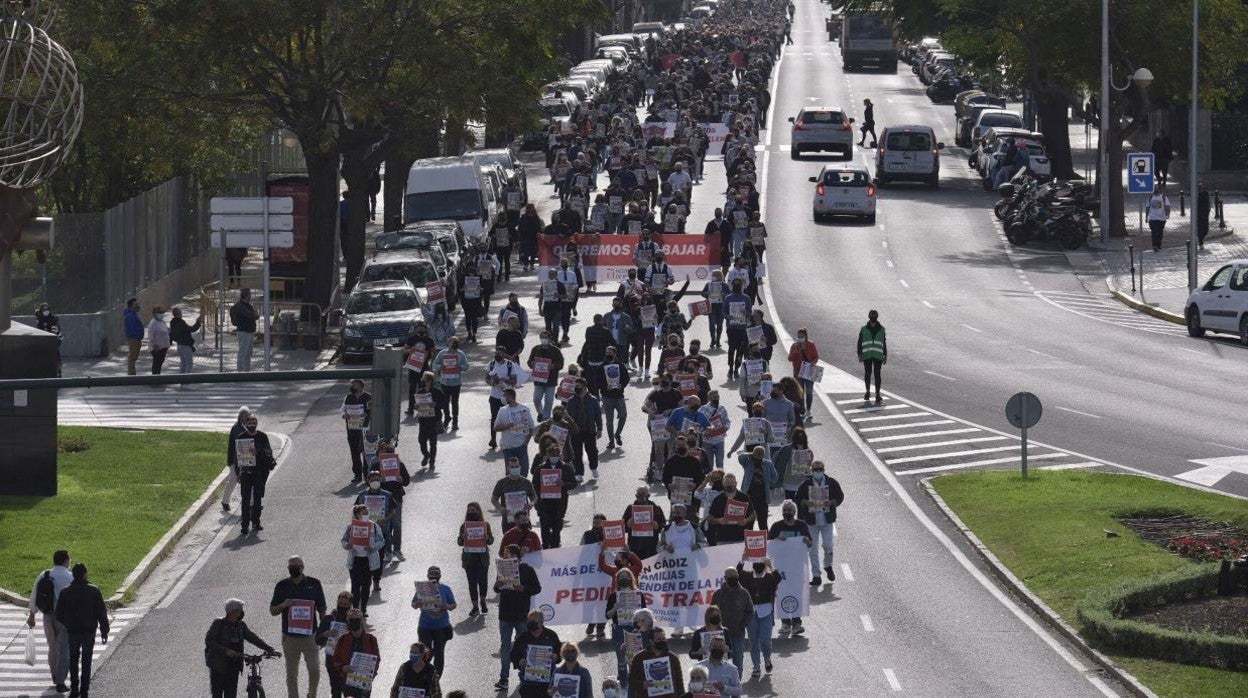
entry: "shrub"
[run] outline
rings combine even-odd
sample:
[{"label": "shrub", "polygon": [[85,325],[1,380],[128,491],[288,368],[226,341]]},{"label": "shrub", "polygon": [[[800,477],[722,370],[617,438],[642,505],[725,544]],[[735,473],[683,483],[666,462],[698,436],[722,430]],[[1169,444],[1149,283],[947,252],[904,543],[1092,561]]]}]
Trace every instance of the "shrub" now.
[{"label": "shrub", "polygon": [[58,451],[66,453],[78,453],[86,451],[90,449],[92,445],[89,439],[83,436],[73,435],[58,438]]}]

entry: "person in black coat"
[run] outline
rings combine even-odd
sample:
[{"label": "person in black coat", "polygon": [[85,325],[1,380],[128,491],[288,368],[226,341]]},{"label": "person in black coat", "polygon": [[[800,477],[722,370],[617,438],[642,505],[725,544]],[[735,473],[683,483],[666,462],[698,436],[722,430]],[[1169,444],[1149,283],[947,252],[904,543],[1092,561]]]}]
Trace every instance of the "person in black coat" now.
[{"label": "person in black coat", "polygon": [[519,259],[525,271],[530,271],[537,261],[537,236],[541,233],[543,226],[542,221],[533,204],[527,204],[517,224],[519,237]]},{"label": "person in black coat", "polygon": [[109,629],[109,619],[102,595],[98,587],[88,582],[86,565],[79,563],[72,568],[73,582],[62,591],[55,604],[55,613],[57,621],[64,625],[68,633],[70,685],[71,695],[87,697],[89,691],[95,632],[99,631],[102,643],[107,644]]},{"label": "person in black coat", "polygon": [[1211,201],[1206,182],[1201,179],[1198,184],[1197,207],[1197,230],[1199,249],[1204,249],[1204,242],[1209,230],[1209,222],[1211,210]]},{"label": "person in black coat", "polygon": [[263,530],[261,523],[262,504],[268,475],[277,466],[268,434],[258,430],[258,416],[253,412],[245,417],[243,423],[244,431],[241,437],[233,440],[231,445],[235,452],[235,472],[241,488],[241,527],[242,535],[247,535],[253,526],[257,532]]},{"label": "person in black coat", "polygon": [[237,693],[237,682],[243,668],[244,641],[262,649],[266,656],[281,656],[278,652],[251,631],[243,621],[245,613],[242,600],[232,598],[225,602],[225,615],[213,621],[205,636],[205,661],[210,672],[211,698],[234,698]]}]

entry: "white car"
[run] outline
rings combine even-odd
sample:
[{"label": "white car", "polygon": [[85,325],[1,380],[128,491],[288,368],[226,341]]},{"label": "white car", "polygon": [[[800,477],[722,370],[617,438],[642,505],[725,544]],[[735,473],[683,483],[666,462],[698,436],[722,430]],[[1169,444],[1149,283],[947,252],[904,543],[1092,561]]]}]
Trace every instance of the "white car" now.
[{"label": "white car", "polygon": [[813,200],[813,216],[816,221],[835,215],[858,216],[874,224],[876,217],[876,187],[869,173],[865,167],[853,165],[825,166],[818,176],[809,178],[811,182],[816,184]]},{"label": "white car", "polygon": [[1202,337],[1207,330],[1238,334],[1241,344],[1248,345],[1248,259],[1237,259],[1229,262],[1218,269],[1205,284],[1191,293],[1185,305],[1185,314],[1188,333],[1194,337]]}]

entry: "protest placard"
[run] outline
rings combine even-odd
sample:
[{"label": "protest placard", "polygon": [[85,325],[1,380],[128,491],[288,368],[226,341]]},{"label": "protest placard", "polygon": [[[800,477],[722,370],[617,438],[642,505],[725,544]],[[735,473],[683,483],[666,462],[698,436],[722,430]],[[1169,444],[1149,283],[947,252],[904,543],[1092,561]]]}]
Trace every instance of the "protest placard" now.
[{"label": "protest placard", "polygon": [[695,484],[692,478],[673,476],[669,492],[669,498],[672,504],[683,504],[687,506],[691,504],[692,496]]},{"label": "protest placard", "polygon": [[446,291],[444,283],[440,281],[431,281],[425,285],[427,303],[431,305],[444,302],[446,301]]},{"label": "protest placard", "polygon": [[329,626],[325,632],[326,638],[326,643],[324,647],[324,651],[327,657],[332,656],[338,639],[348,631],[347,625],[345,621],[341,621],[331,620]]},{"label": "protest placard", "polygon": [[527,682],[546,683],[551,683],[554,658],[554,652],[551,647],[542,645],[528,645],[523,673],[523,680]]},{"label": "protest placard", "polygon": [[655,306],[648,304],[641,307],[640,314],[641,323],[643,329],[654,328],[657,324],[657,310]]},{"label": "protest placard", "polygon": [[547,432],[550,435],[561,445],[565,444],[569,435],[568,429],[564,426],[556,424],[552,424]]},{"label": "protest placard", "polygon": [[451,377],[452,376],[460,376],[461,368],[458,354],[449,352],[442,357],[441,364],[441,372],[443,376]]},{"label": "protest placard", "polygon": [[552,695],[556,698],[576,698],[581,694],[579,693],[581,676],[574,674],[556,673],[554,676]]},{"label": "protest placard", "polygon": [[569,400],[575,395],[576,376],[570,375],[565,375],[560,381],[556,390],[556,399],[563,401]]},{"label": "protest placard", "polygon": [[437,581],[414,581],[416,598],[423,611],[435,611],[437,603],[441,601],[441,598]]},{"label": "protest placard", "polygon": [[511,491],[504,494],[504,507],[508,514],[515,514],[527,510],[529,506],[529,502],[527,493],[523,491]]},{"label": "protest placard", "polygon": [[349,543],[356,552],[363,552],[369,550],[371,545],[372,522],[367,520],[363,521],[357,520],[353,520],[350,526],[350,532]]},{"label": "protest placard", "polygon": [[746,328],[747,343],[761,345],[764,341],[764,328],[760,325],[751,325]]},{"label": "protest placard", "polygon": [[375,522],[383,519],[386,515],[386,494],[379,495],[364,495],[363,500],[363,504],[368,507],[370,520]]},{"label": "protest placard", "polygon": [[765,444],[767,441],[767,429],[768,423],[765,418],[757,417],[747,417],[743,422],[743,443],[747,445],[752,445]]},{"label": "protest placard", "polygon": [[680,362],[684,358],[681,356],[671,356],[664,360],[663,369],[669,375],[673,374],[678,370]]},{"label": "protest placard", "polygon": [[656,272],[650,275],[650,284],[651,288],[659,291],[666,290],[669,282],[668,275],[665,273]]},{"label": "protest placard", "polygon": [[255,442],[253,438],[241,438],[235,440],[235,451],[237,467],[241,469],[249,469],[256,467],[256,457]]},{"label": "protest placard", "polygon": [[492,279],[494,275],[494,270],[493,261],[488,259],[484,259],[477,262],[477,271],[481,278],[488,280]]},{"label": "protest placard", "polygon": [[631,531],[632,535],[642,537],[653,537],[655,534],[654,505],[639,505],[635,504],[631,506]]},{"label": "protest placard", "polygon": [[427,698],[427,693],[424,688],[408,687],[401,687],[398,688],[398,698]]},{"label": "protest placard", "polygon": [[562,470],[554,468],[542,468],[539,472],[540,484],[539,499],[560,499],[562,495]]},{"label": "protest placard", "polygon": [[603,522],[602,526],[603,534],[603,539],[602,546],[604,550],[614,550],[627,549],[627,544],[624,523],[622,520],[609,520]]},{"label": "protest placard", "polygon": [[815,485],[809,488],[809,492],[808,509],[813,512],[828,512],[830,508],[829,486],[825,485],[821,486]]},{"label": "protest placard", "polygon": [[416,394],[416,414],[418,418],[431,418],[436,416],[436,410],[434,400],[432,393],[425,392]]},{"label": "protest placard", "polygon": [[400,459],[396,453],[388,453],[379,456],[379,467],[382,477],[383,482],[388,483],[401,481]]},{"label": "protest placard", "polygon": [[354,652],[349,663],[344,681],[345,686],[362,690],[366,692],[370,691],[379,665],[379,656],[360,652]]},{"label": "protest placard", "polygon": [[549,381],[551,377],[551,371],[552,363],[551,359],[543,357],[534,358],[533,368],[531,374],[534,381],[539,381],[544,383]]},{"label": "protest placard", "polygon": [[762,359],[747,359],[744,363],[745,365],[747,380],[752,383],[759,383],[766,368],[766,362]]},{"label": "protest placard", "polygon": [[767,553],[767,541],[768,531],[745,530],[744,535],[745,535],[744,544],[744,559],[761,559],[766,557]]},{"label": "protest placard", "polygon": [[621,384],[621,367],[617,364],[605,364],[603,370],[607,388],[613,390],[620,388]]},{"label": "protest placard", "polygon": [[725,285],[723,282],[711,281],[707,285],[708,302],[716,304],[722,303],[725,293]]},{"label": "protest placard", "polygon": [[723,437],[726,433],[728,428],[724,418],[718,411],[709,418],[710,426],[705,432],[704,436],[707,438]]},{"label": "protest placard", "polygon": [[652,659],[643,660],[643,672],[647,694],[650,697],[674,695],[674,688],[670,658],[665,656]]},{"label": "protest placard", "polygon": [[632,589],[619,589],[616,593],[616,603],[615,607],[616,615],[616,621],[621,625],[631,624],[635,613],[642,607],[642,597],[639,591]]},{"label": "protest placard", "polygon": [[744,326],[748,321],[748,303],[743,301],[732,301],[728,303],[728,319],[730,325],[739,326]]},{"label": "protest placard", "polygon": [[495,560],[496,580],[500,585],[510,586],[514,587],[519,585],[520,581],[519,576],[520,560],[515,558],[499,558]]},{"label": "protest placard", "polygon": [[465,298],[472,299],[479,299],[481,296],[481,280],[479,276],[469,274],[464,276],[463,281],[463,294]]},{"label": "protest placard", "polygon": [[344,408],[347,419],[347,429],[363,429],[365,420],[365,412],[364,405],[356,404],[351,405],[345,405]]},{"label": "protest placard", "polygon": [[649,429],[651,433],[652,441],[656,443],[666,441],[668,437],[668,433],[666,427],[667,419],[660,416],[649,420]]},{"label": "protest placard", "polygon": [[287,632],[293,635],[311,636],[314,632],[316,626],[315,613],[315,601],[306,599],[292,599],[293,605],[287,608]]},{"label": "protest placard", "polygon": [[805,477],[811,474],[811,465],[813,461],[813,452],[809,449],[804,449],[794,448],[792,451],[790,471],[792,475]]},{"label": "protest placard", "polygon": [[703,300],[691,302],[688,307],[689,313],[691,317],[696,317],[710,314],[711,306],[711,300]]},{"label": "protest placard", "polygon": [[740,525],[744,523],[747,514],[748,502],[730,498],[726,501],[723,519],[727,524]]},{"label": "protest placard", "polygon": [[464,536],[464,551],[471,553],[479,553],[487,551],[487,524],[482,521],[465,521],[463,524]]}]

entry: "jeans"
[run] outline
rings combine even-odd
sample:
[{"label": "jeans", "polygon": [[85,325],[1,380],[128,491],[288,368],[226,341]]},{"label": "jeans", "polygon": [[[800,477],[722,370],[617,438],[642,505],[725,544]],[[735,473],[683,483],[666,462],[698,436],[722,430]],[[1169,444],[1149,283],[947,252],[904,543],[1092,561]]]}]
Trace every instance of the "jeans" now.
[{"label": "jeans", "polygon": [[798,378],[799,383],[803,389],[805,396],[805,403],[806,413],[809,414],[812,406],[814,390],[814,383],[810,380]]},{"label": "jeans", "polygon": [[418,442],[422,458],[422,463],[427,463],[432,466],[436,464],[438,437],[436,426],[430,425],[427,426],[422,424],[418,431]]},{"label": "jeans", "polygon": [[583,432],[574,443],[575,452],[574,468],[578,476],[583,476],[587,464],[592,472],[597,470],[599,462],[599,452],[595,432]]},{"label": "jeans", "polygon": [[488,592],[489,576],[489,554],[470,553],[465,556],[463,565],[467,579],[470,599],[474,609],[485,603]]},{"label": "jeans", "polygon": [[402,546],[402,519],[403,505],[401,500],[395,498],[395,504],[392,515],[389,520],[388,529],[387,534],[391,545],[391,549],[396,552],[401,552]]},{"label": "jeans", "polygon": [[237,372],[246,372],[251,370],[251,354],[254,337],[254,333],[239,331],[237,334],[238,345],[236,365]]},{"label": "jeans", "polygon": [[239,678],[242,671],[231,668],[224,671],[210,670],[210,695],[214,698],[236,698]]},{"label": "jeans", "polygon": [[745,630],[738,632],[729,629],[725,629],[725,638],[730,648],[731,661],[738,671],[738,673],[743,673],[744,652],[746,645],[746,634]]},{"label": "jeans", "polygon": [[533,401],[538,420],[543,421],[549,419],[554,402],[557,389],[557,385],[545,386],[535,382]]},{"label": "jeans", "polygon": [[752,613],[747,626],[750,643],[750,655],[752,666],[756,669],[760,668],[759,656],[760,650],[765,661],[771,663],[772,639],[774,627],[774,611],[761,618]]},{"label": "jeans", "polygon": [[564,507],[559,506],[559,500],[540,500],[536,508],[539,519],[540,529],[540,535],[544,549],[555,549],[561,547],[561,532],[564,526],[563,521]]},{"label": "jeans", "polygon": [[429,648],[432,653],[432,664],[440,678],[442,674],[445,662],[444,654],[447,641],[445,628],[426,628],[418,627],[417,633],[419,641]]},{"label": "jeans", "polygon": [[1161,248],[1163,240],[1166,220],[1149,220],[1148,223],[1150,230],[1152,247],[1155,251]]},{"label": "jeans", "polygon": [[316,696],[320,678],[319,655],[321,651],[312,636],[295,636],[283,635],[281,639],[283,656],[286,670],[286,684],[288,698],[299,698],[299,664],[301,657],[307,669],[308,677],[307,696]]},{"label": "jeans", "polygon": [[442,388],[447,397],[447,413],[449,414],[455,428],[458,428],[459,406],[459,401],[461,390],[461,385],[453,385],[449,386],[443,385]]},{"label": "jeans", "polygon": [[703,443],[703,449],[710,457],[711,462],[714,468],[720,470],[724,469],[725,447],[725,442],[722,440],[716,443]]},{"label": "jeans", "polygon": [[165,348],[152,349],[152,367],[151,371],[153,375],[160,375],[162,370],[163,364],[168,352],[168,347],[163,347]]},{"label": "jeans", "polygon": [[136,375],[136,366],[138,358],[140,354],[141,344],[141,340],[137,339],[127,339],[127,375]]},{"label": "jeans", "polygon": [[[618,443],[628,416],[626,400],[622,398],[603,397],[601,402],[602,410],[605,416],[608,437],[610,443]],[[618,414],[618,423],[616,420]]]},{"label": "jeans", "polygon": [[616,659],[617,667],[617,679],[622,686],[628,686],[629,662],[624,650],[624,630],[616,623],[611,624],[612,632],[611,637]]},{"label": "jeans", "polygon": [[332,654],[326,654],[324,658],[325,668],[326,673],[329,677],[330,691],[331,698],[342,698],[343,686],[343,681],[332,663]]},{"label": "jeans", "polygon": [[[822,525],[809,525],[811,543],[809,554],[812,576],[819,576],[821,568],[833,565],[834,539],[835,535],[834,522]],[[820,545],[820,536],[822,536],[822,548],[824,555],[824,563],[822,567],[818,564]]]},{"label": "jeans", "polygon": [[194,356],[194,348],[190,345],[181,345],[177,345],[179,360],[179,373],[186,374],[192,373]]},{"label": "jeans", "polygon": [[265,494],[267,475],[263,474],[244,474],[239,479],[241,490],[241,519],[243,526],[254,525],[259,526],[263,509],[262,501]]},{"label": "jeans", "polygon": [[77,690],[79,695],[86,696],[89,692],[93,655],[94,640],[95,636],[93,633],[67,633],[68,643],[70,685],[72,690]]},{"label": "jeans", "polygon": [[727,330],[727,340],[728,344],[727,357],[728,367],[730,374],[735,373],[740,367],[744,359],[744,355],[748,346],[745,326],[732,326],[730,325]]},{"label": "jeans", "polygon": [[501,399],[491,396],[489,399],[490,416],[489,420],[490,438],[489,443],[491,447],[495,446],[497,442],[497,435],[493,430],[497,415],[504,403]]},{"label": "jeans", "polygon": [[369,585],[372,574],[368,555],[356,555],[352,560],[352,565],[349,572],[353,607],[360,609],[362,613],[366,614],[368,601],[370,594],[370,589]]},{"label": "jeans", "polygon": [[517,457],[521,470],[521,474],[524,478],[529,476],[529,458],[526,445],[514,448],[506,448],[502,450],[505,458],[505,462],[512,457]]},{"label": "jeans", "polygon": [[720,346],[721,340],[724,324],[724,318],[722,310],[722,304],[715,304],[711,312],[708,316],[710,329],[711,343],[714,346]]},{"label": "jeans", "polygon": [[513,622],[500,619],[499,623],[500,643],[499,647],[500,665],[499,679],[504,681],[508,678],[511,661],[510,657],[513,641],[523,631],[526,621],[519,621]]},{"label": "jeans", "polygon": [[363,429],[347,429],[347,437],[352,465],[352,470],[354,478],[358,480],[363,476]]},{"label": "jeans", "polygon": [[[759,530],[768,531],[768,496],[766,490],[762,494],[750,493],[748,495],[751,504],[754,509],[756,516],[755,524]],[[761,474],[756,474],[756,477],[761,477]]]}]

